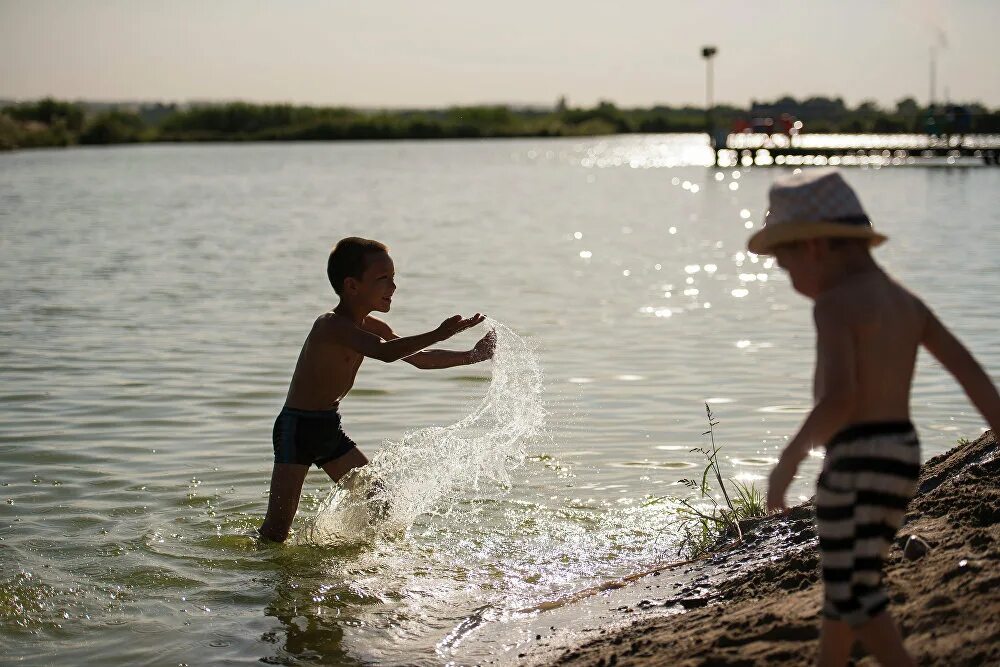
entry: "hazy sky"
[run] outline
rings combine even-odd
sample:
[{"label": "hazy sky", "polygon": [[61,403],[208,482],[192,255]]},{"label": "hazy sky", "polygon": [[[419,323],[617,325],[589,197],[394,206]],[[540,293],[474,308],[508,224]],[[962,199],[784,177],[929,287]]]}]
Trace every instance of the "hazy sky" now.
[{"label": "hazy sky", "polygon": [[740,104],[785,94],[842,96],[850,105],[869,97],[885,105],[909,95],[924,103],[928,99],[930,47],[938,46],[938,99],[975,100],[1000,108],[1000,67],[996,49],[1000,0],[619,0],[613,2],[590,0],[271,0],[0,0],[0,98],[26,99],[50,95],[70,99],[187,101],[233,99],[361,106],[431,106],[491,102],[550,104],[562,94],[575,106],[607,98],[621,105],[705,103],[705,70],[699,48],[712,43],[720,50],[715,62],[717,100]]}]

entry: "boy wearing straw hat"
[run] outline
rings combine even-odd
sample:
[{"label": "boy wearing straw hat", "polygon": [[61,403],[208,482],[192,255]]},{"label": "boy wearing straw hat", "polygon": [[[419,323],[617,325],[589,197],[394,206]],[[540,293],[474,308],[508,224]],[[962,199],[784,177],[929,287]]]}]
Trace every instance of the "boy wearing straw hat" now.
[{"label": "boy wearing straw hat", "polygon": [[764,227],[748,240],[751,253],[773,256],[790,277],[794,289],[813,300],[818,349],[814,383],[815,406],[783,452],[769,479],[767,499],[769,510],[785,509],[784,496],[797,468],[812,447],[826,445],[826,457],[817,483],[816,516],[824,590],[823,619],[820,641],[819,665],[846,665],[855,638],[883,665],[915,665],[905,648],[899,631],[887,610],[888,598],[882,585],[882,564],[916,487],[920,461],[918,438],[909,417],[909,396],[918,349],[922,345],[956,378],[995,433],[1000,425],[1000,398],[992,382],[968,351],[915,295],[893,280],[875,262],[868,249],[887,240],[874,230],[855,193],[836,170],[814,170],[797,174],[773,184]]}]

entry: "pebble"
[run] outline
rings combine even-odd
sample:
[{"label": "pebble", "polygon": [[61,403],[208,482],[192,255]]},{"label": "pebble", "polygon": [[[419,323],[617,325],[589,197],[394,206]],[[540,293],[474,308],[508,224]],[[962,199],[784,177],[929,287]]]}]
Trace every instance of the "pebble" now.
[{"label": "pebble", "polygon": [[906,559],[913,561],[918,560],[927,554],[931,549],[930,545],[922,538],[918,535],[912,533],[908,538],[904,547],[903,554]]},{"label": "pebble", "polygon": [[694,598],[681,598],[676,600],[684,609],[692,609],[707,606],[708,600],[702,597],[696,597]]}]

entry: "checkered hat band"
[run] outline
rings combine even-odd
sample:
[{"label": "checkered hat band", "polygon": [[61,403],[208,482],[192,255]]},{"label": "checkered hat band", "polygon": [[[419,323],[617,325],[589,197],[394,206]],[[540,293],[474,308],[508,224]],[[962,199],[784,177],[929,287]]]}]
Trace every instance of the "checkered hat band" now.
[{"label": "checkered hat band", "polygon": [[872,224],[869,218],[864,215],[854,215],[850,216],[845,216],[831,219],[828,221],[851,225],[860,226],[871,226]]}]

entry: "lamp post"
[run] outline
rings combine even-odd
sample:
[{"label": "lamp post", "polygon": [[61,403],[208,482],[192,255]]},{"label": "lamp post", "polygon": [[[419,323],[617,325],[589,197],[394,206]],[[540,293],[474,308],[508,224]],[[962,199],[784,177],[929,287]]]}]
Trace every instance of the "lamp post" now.
[{"label": "lamp post", "polygon": [[709,134],[710,144],[716,149],[715,141],[712,111],[714,105],[713,100],[713,71],[712,60],[717,52],[717,48],[713,46],[706,46],[701,49],[701,54],[706,63],[706,99],[705,118],[706,130]]},{"label": "lamp post", "polygon": [[932,110],[935,106],[936,88],[936,49],[933,45],[930,49],[929,70],[930,93],[929,96],[929,106]]}]

